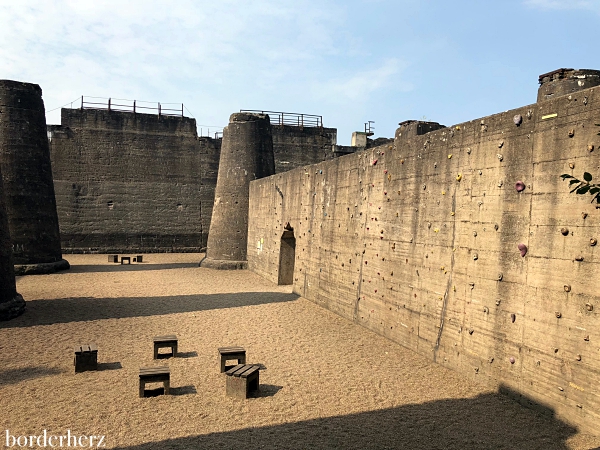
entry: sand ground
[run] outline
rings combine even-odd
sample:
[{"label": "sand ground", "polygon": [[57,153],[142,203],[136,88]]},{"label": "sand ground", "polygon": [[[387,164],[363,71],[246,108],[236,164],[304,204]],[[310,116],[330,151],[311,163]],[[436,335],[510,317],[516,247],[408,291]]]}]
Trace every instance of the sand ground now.
[{"label": "sand ground", "polygon": [[[576,429],[525,408],[355,324],[294,295],[288,286],[277,286],[248,271],[218,271],[196,267],[200,254],[145,255],[143,264],[119,265],[108,263],[106,255],[66,255],[73,269],[60,274],[19,277],[17,288],[29,304],[25,315],[0,325],[0,445],[6,446],[6,429],[13,436],[49,434],[104,435],[106,448],[159,449],[236,449],[240,448],[315,449],[588,449],[600,447],[600,438],[578,433]],[[225,375],[219,373],[217,347],[235,345],[246,347],[249,363],[262,363],[266,368],[260,372],[261,391],[254,397],[242,402],[225,396]],[[140,367],[167,364],[171,369],[172,395],[143,398],[138,397],[138,372]],[[91,342],[98,344],[99,371],[74,374],[73,346]],[[177,334],[180,354],[175,358],[152,360],[152,336]]]}]

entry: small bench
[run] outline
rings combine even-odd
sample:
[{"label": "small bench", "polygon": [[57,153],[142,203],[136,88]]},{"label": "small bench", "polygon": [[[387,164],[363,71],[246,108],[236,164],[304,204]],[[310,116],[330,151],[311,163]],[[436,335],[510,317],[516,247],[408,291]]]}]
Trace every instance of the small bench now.
[{"label": "small bench", "polygon": [[168,366],[164,366],[160,367],[156,367],[140,368],[139,379],[139,397],[143,399],[145,392],[145,387],[146,383],[163,382],[164,388],[164,394],[169,396],[170,392],[170,370]]},{"label": "small bench", "polygon": [[236,365],[226,366],[226,362],[230,360],[236,360],[238,365],[246,363],[246,350],[241,347],[224,347],[218,349],[220,361],[220,372],[222,373],[235,366]]},{"label": "small bench", "polygon": [[92,343],[92,344],[76,346],[74,349],[75,354],[74,359],[75,373],[83,372],[90,370],[97,370],[97,345]]},{"label": "small bench", "polygon": [[131,264],[131,257],[127,256],[122,256],[121,258],[121,262],[122,266],[126,260],[128,264]]},{"label": "small bench", "polygon": [[112,254],[110,255],[108,255],[108,262],[117,263],[119,262],[119,258],[118,255]]},{"label": "small bench", "polygon": [[178,340],[176,335],[167,335],[163,336],[157,336],[153,338],[154,346],[154,359],[159,359],[159,348],[171,348],[171,354],[160,354],[162,355],[175,357],[177,353],[178,349]]},{"label": "small bench", "polygon": [[259,391],[259,366],[254,364],[239,364],[225,372],[227,376],[226,385],[226,395],[240,399],[246,399],[251,391]]}]

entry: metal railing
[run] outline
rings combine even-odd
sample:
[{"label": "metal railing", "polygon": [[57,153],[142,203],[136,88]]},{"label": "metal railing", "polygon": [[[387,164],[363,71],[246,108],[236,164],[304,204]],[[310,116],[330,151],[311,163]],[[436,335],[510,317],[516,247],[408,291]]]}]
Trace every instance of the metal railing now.
[{"label": "metal railing", "polygon": [[304,127],[323,127],[323,121],[322,116],[317,115],[294,113],[270,111],[250,110],[239,110],[242,112],[269,114],[271,125],[284,125]]},{"label": "metal railing", "polygon": [[[180,105],[172,103],[165,104],[141,101],[121,99],[92,97],[88,96],[87,97],[81,96],[81,109],[102,109],[110,111],[149,113],[156,113],[160,116],[177,116],[184,117],[184,107],[183,103],[177,109],[167,106],[176,105]],[[88,99],[96,100],[98,101],[91,101]]]}]

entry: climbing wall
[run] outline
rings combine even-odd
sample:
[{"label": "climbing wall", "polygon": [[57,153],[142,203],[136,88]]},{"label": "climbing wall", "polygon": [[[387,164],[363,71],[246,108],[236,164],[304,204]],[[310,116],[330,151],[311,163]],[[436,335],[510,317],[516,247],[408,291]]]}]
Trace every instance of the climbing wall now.
[{"label": "climbing wall", "polygon": [[248,268],[277,283],[282,227],[289,223],[296,237],[294,291],[322,306],[422,354],[473,379],[496,386],[523,403],[559,417],[586,430],[600,433],[600,361],[599,297],[594,283],[600,273],[596,239],[600,239],[599,213],[590,197],[569,194],[569,185],[559,177],[566,172],[581,178],[585,170],[599,176],[600,89],[594,88],[421,135],[416,134],[417,122],[402,123],[393,143],[251,182],[248,246]]}]

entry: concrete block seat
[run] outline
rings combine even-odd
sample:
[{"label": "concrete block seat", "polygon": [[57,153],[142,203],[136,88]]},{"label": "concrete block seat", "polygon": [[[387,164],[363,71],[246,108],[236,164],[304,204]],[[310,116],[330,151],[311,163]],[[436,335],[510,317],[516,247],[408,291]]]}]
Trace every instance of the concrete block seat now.
[{"label": "concrete block seat", "polygon": [[246,350],[241,347],[223,347],[218,349],[219,356],[220,362],[220,372],[222,373],[235,366],[235,365],[226,366],[226,362],[232,360],[236,360],[238,365],[246,363]]},{"label": "concrete block seat", "polygon": [[163,336],[157,336],[153,338],[154,348],[154,359],[159,359],[159,348],[171,348],[171,354],[164,354],[164,356],[168,356],[175,357],[178,351],[178,340],[176,335],[167,335]]},{"label": "concrete block seat", "polygon": [[161,366],[159,367],[154,367],[140,368],[139,377],[139,397],[143,399],[145,392],[145,387],[146,383],[159,382],[163,382],[164,388],[164,394],[169,396],[170,392],[170,370],[168,366]]},{"label": "concrete block seat", "polygon": [[260,369],[259,365],[253,364],[239,364],[225,372],[227,376],[226,383],[226,395],[240,399],[244,399],[248,398],[250,392],[259,390],[259,373]]},{"label": "concrete block seat", "polygon": [[91,370],[97,370],[97,355],[98,349],[96,344],[92,343],[90,344],[75,346],[74,351],[74,359],[75,373]]}]

